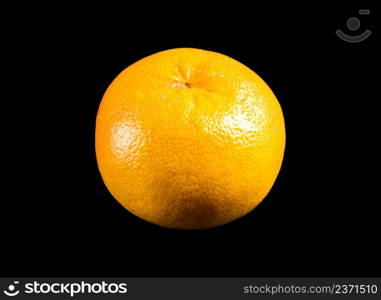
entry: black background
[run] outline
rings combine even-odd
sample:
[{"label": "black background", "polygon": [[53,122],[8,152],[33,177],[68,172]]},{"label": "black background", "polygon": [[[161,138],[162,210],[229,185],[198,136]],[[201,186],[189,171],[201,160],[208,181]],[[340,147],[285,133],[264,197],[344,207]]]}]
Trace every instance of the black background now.
[{"label": "black background", "polygon": [[[379,197],[375,172],[378,131],[376,72],[377,32],[360,44],[348,44],[335,36],[338,27],[349,33],[344,24],[350,16],[358,16],[358,7],[331,7],[265,8],[221,5],[208,10],[203,7],[184,3],[182,7],[103,8],[99,11],[55,8],[40,17],[31,13],[21,26],[16,26],[20,17],[7,24],[6,34],[10,41],[6,47],[10,71],[3,95],[2,121],[4,148],[3,163],[4,167],[3,194],[0,205],[1,247],[1,261],[0,274],[4,276],[320,276],[372,276],[380,273],[379,258]],[[104,185],[97,168],[94,149],[95,116],[103,94],[110,83],[125,67],[150,54],[175,47],[194,47],[223,53],[242,62],[260,75],[270,86],[278,98],[285,116],[287,135],[285,159],[279,176],[269,195],[252,213],[227,225],[203,231],[178,231],[159,227],[138,219],[123,208],[111,196]],[[367,28],[374,30],[375,12],[361,17],[362,25],[359,32]]]}]

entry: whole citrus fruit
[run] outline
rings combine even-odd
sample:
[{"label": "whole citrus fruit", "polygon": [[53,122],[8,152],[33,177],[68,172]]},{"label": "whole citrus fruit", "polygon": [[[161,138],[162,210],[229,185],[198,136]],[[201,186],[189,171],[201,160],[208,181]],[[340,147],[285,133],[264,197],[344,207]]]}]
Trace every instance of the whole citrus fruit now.
[{"label": "whole citrus fruit", "polygon": [[244,215],[257,206],[270,190],[280,169],[285,147],[285,127],[281,108],[272,91],[258,75],[238,61],[218,53],[198,49],[180,48],[156,53],[129,66],[114,80],[107,90],[99,107],[96,124],[96,152],[98,165],[103,179],[111,194],[129,211],[146,220],[166,227],[182,229],[199,229],[212,227],[227,223]]}]

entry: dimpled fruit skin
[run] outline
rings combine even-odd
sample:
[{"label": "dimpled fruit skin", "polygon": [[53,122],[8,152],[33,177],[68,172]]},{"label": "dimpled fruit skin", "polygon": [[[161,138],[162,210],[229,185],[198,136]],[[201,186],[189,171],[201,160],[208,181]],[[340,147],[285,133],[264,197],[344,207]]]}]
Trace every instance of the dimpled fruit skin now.
[{"label": "dimpled fruit skin", "polygon": [[225,224],[248,213],[260,203],[270,190],[281,167],[285,145],[285,127],[281,108],[272,91],[258,75],[242,64],[233,59],[218,53],[193,48],[179,48],[156,53],[141,60],[128,67],[114,80],[105,93],[98,111],[96,125],[96,152],[98,165],[105,184],[114,197],[129,211],[146,220],[162,226],[180,229],[202,229]]}]

